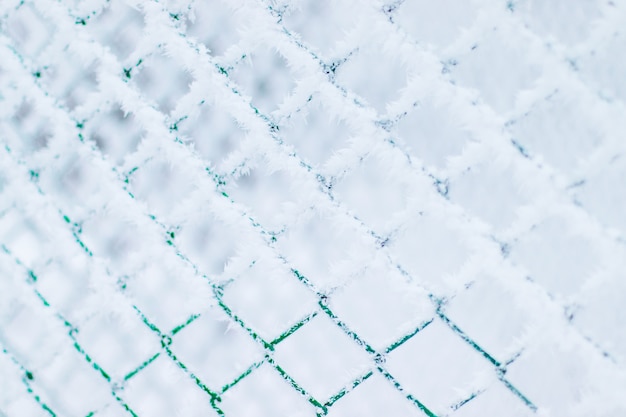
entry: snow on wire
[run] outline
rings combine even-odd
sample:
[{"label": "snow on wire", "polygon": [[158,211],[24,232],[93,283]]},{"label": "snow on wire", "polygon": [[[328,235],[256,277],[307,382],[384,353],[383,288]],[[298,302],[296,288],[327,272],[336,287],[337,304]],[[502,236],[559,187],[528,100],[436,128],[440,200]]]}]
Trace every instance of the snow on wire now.
[{"label": "snow on wire", "polygon": [[[530,1],[339,1],[5,0],[0,5],[0,347],[0,415],[234,415],[618,416],[626,410],[626,336],[620,331],[626,261],[623,176],[625,83],[607,68],[625,66],[613,52],[626,44],[626,8],[615,3],[567,2],[563,8]],[[577,29],[550,18],[556,10]]]}]

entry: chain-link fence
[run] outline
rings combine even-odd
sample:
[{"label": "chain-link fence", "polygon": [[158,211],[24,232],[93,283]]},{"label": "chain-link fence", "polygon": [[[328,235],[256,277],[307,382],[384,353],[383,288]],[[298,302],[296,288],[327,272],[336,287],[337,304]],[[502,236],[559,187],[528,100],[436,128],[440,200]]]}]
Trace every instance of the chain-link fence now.
[{"label": "chain-link fence", "polygon": [[625,97],[626,4],[615,1],[302,0],[2,0],[0,10],[0,416],[410,416],[623,416],[626,411],[624,312],[626,252]]}]

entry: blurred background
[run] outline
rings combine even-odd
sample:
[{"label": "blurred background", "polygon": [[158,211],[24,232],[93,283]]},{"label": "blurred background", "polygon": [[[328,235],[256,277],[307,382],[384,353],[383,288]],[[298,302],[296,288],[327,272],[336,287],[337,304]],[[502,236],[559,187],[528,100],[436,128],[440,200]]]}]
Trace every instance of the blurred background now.
[{"label": "blurred background", "polygon": [[233,0],[2,0],[0,10],[0,416],[455,416],[575,416],[622,417],[626,412],[626,335],[624,323],[626,243],[625,82],[626,4],[596,0],[440,0]]}]

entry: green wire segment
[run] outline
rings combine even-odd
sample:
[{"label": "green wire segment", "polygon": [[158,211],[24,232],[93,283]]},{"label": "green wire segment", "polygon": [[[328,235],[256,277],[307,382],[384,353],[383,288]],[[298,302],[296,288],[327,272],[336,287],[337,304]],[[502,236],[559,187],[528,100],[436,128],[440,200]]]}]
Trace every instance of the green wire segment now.
[{"label": "green wire segment", "polygon": [[281,342],[294,333],[315,317],[319,314],[315,311],[299,321],[272,341],[271,340],[270,345],[274,346]]},{"label": "green wire segment", "polygon": [[344,388],[330,398],[324,405],[326,408],[330,408],[336,402],[347,394],[354,390],[357,387],[373,375],[373,371],[369,370],[366,374],[354,380],[353,380],[350,386]]},{"label": "green wire segment", "polygon": [[[224,287],[217,286],[176,246],[174,228],[150,214],[146,214],[163,232],[165,243],[173,249],[176,256],[193,269],[195,274],[205,279],[213,289],[213,294],[218,306],[232,321],[242,327],[253,340],[262,346],[266,353],[265,359],[253,363],[241,374],[217,391],[209,389],[174,353],[171,347],[174,336],[197,319],[201,314],[192,315],[183,323],[164,333],[135,306],[133,306],[144,324],[159,337],[160,343],[159,351],[143,362],[124,377],[121,385],[116,385],[109,375],[83,348],[75,338],[76,328],[59,314],[55,313],[67,328],[74,347],[111,387],[112,396],[132,415],[137,415],[116,392],[126,383],[164,354],[195,382],[197,386],[209,396],[212,407],[220,416],[225,414],[216,404],[221,401],[221,396],[264,364],[271,366],[295,390],[308,400],[316,409],[317,415],[326,415],[334,404],[372,376],[377,371],[411,402],[428,416],[436,416],[433,412],[411,394],[382,366],[386,357],[432,323],[434,319],[424,322],[379,353],[334,313],[329,305],[328,295],[320,292],[311,281],[295,268],[290,269],[294,276],[318,297],[318,309],[297,322],[271,341],[265,340],[223,301]],[[318,314],[325,314],[354,342],[371,355],[373,362],[372,369],[357,378],[323,403],[313,397],[273,359],[272,354],[276,347],[303,327]],[[501,382],[534,412],[538,408],[504,377],[505,367],[481,347],[446,316],[438,305],[436,317],[444,322],[462,339],[494,366]],[[79,222],[72,222],[71,217],[59,210],[59,216],[68,226],[76,242],[89,257],[95,256],[80,238],[81,227]],[[283,139],[278,136],[281,126],[250,103],[253,113],[264,122],[273,139],[279,144],[283,145]],[[320,67],[329,70],[329,78],[339,64],[328,65],[283,27],[284,34],[302,50],[309,53],[314,60],[320,63]],[[321,187],[331,200],[329,181],[292,152],[288,155],[297,160],[301,167],[314,174]],[[226,176],[217,173],[209,167],[205,167],[206,175],[214,182],[216,190],[231,203],[235,203],[223,189]],[[24,269],[34,293],[46,309],[51,305],[35,286],[39,279],[38,275],[15,260]],[[133,70],[141,66],[151,53],[123,68],[118,76],[128,84],[135,74]],[[266,231],[252,216],[245,216],[251,226],[264,236],[270,247],[277,241],[277,234]],[[120,178],[124,190],[131,199],[136,199],[130,188],[130,177],[144,165],[133,167],[126,175],[113,168]],[[241,96],[240,90],[231,86],[229,73],[232,68],[214,64],[217,71],[231,88],[233,94]],[[43,190],[39,188],[40,172],[34,169],[30,169],[30,181],[37,186],[38,192],[43,195]],[[168,125],[170,133],[178,131],[180,123],[189,117],[184,115]],[[40,81],[42,74],[40,70],[30,72],[37,86],[44,91]],[[77,26],[86,26],[91,16],[85,18],[72,16]],[[452,407],[459,408],[483,392],[479,391]],[[82,131],[89,120],[75,121],[76,128]],[[32,372],[25,370],[25,381],[32,381],[35,377]],[[36,395],[35,398],[50,415],[55,415]],[[88,144],[81,132],[76,134],[81,143]],[[181,18],[177,13],[169,13],[170,18],[176,21]],[[24,60],[17,50],[12,50],[23,64]],[[185,145],[179,137],[173,137],[176,144]],[[7,247],[2,244],[2,250],[8,255],[12,255]],[[357,105],[363,108],[364,104],[355,99]],[[275,14],[276,10],[271,8],[270,12]],[[93,411],[88,415],[94,415],[98,411]],[[204,98],[199,105],[205,104]]]},{"label": "green wire segment", "polygon": [[11,352],[6,348],[0,339],[0,346],[2,349],[2,353],[8,356],[9,360],[21,370],[23,375],[21,381],[25,388],[27,393],[29,394],[46,413],[53,417],[56,417],[58,414],[53,411],[41,398],[41,396],[37,393],[35,388],[33,388],[33,381],[36,379],[33,373],[25,368]]}]

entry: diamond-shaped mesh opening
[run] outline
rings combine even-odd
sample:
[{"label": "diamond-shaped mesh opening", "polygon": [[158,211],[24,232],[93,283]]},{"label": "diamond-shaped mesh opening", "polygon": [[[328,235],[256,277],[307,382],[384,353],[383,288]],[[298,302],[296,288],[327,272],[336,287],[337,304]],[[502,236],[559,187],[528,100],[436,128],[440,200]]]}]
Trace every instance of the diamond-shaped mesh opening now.
[{"label": "diamond-shaped mesh opening", "polygon": [[397,131],[400,138],[414,156],[419,158],[427,164],[440,169],[446,166],[449,158],[460,155],[466,145],[472,141],[472,135],[465,130],[463,125],[455,118],[446,107],[439,105],[431,99],[423,99],[417,106],[398,122]]},{"label": "diamond-shaped mesh opening", "polygon": [[318,288],[328,290],[337,286],[348,280],[350,276],[354,271],[355,265],[359,265],[367,259],[370,252],[361,238],[350,228],[343,225],[338,225],[316,213],[304,213],[299,222],[288,229],[285,236],[281,236],[278,242],[278,246],[289,262],[297,267],[300,273],[307,277]]},{"label": "diamond-shaped mesh opening", "polygon": [[123,62],[136,50],[144,34],[144,18],[142,14],[139,10],[121,2],[106,3],[108,4],[88,23],[90,31],[96,39],[107,45],[116,57]]},{"label": "diamond-shaped mesh opening", "polygon": [[462,205],[469,211],[493,227],[495,231],[506,230],[517,219],[517,210],[529,201],[520,190],[514,179],[510,168],[494,162],[487,162],[475,165],[465,171],[461,175],[450,182],[449,187],[449,194],[451,201]]},{"label": "diamond-shaped mesh opening", "polygon": [[350,283],[338,290],[332,295],[330,305],[333,311],[346,322],[349,327],[363,338],[376,350],[382,351],[404,335],[409,333],[427,321],[432,319],[434,312],[430,301],[425,292],[408,283],[405,277],[396,271],[392,272],[387,270],[387,266],[380,260],[366,266],[362,274],[357,275]]},{"label": "diamond-shaped mesh opening", "polygon": [[[221,222],[214,217],[199,211],[190,214],[173,228],[168,237],[191,262],[198,267],[201,272],[208,275],[211,279],[218,280],[223,272],[229,261],[236,253],[242,242],[238,238],[238,229],[229,226]],[[226,275],[225,279],[232,278]]]},{"label": "diamond-shaped mesh opening", "polygon": [[131,192],[140,200],[145,202],[150,212],[158,216],[168,216],[180,204],[188,197],[195,187],[195,185],[186,179],[185,173],[175,169],[170,162],[157,157],[151,160],[139,167],[131,174],[129,182]]},{"label": "diamond-shaped mesh opening", "polygon": [[98,201],[98,192],[102,190],[105,184],[98,181],[100,177],[91,160],[82,157],[84,154],[80,148],[76,150],[68,150],[56,160],[39,173],[38,178],[41,184],[47,189],[49,193],[58,196],[65,204],[65,213],[72,218],[83,218],[90,210],[89,205]]},{"label": "diamond-shaped mesh opening", "polygon": [[460,234],[445,224],[445,220],[435,214],[417,213],[405,227],[390,239],[389,244],[393,249],[398,261],[418,282],[422,281],[437,289],[442,290],[449,285],[448,278],[461,268],[468,258],[470,253],[467,242],[463,242]]},{"label": "diamond-shaped mesh opening", "polygon": [[177,128],[181,135],[181,139],[190,145],[202,158],[219,172],[226,175],[224,162],[231,153],[237,150],[244,138],[244,132],[237,124],[234,118],[218,106],[212,106],[205,103],[199,106],[197,114],[191,115],[177,124]]},{"label": "diamond-shaped mesh opening", "polygon": [[347,335],[325,315],[318,315],[277,347],[275,357],[278,364],[299,384],[311,395],[319,401],[323,403],[342,388],[366,372],[370,364],[370,359],[360,346]]},{"label": "diamond-shaped mesh opening", "polygon": [[221,0],[209,0],[207,1],[197,2],[193,3],[190,13],[187,16],[187,33],[206,46],[212,56],[219,56],[223,54],[231,47],[237,44],[241,37],[236,29],[241,23],[241,18],[228,2]]},{"label": "diamond-shaped mesh opening", "polygon": [[34,103],[31,101],[24,100],[15,110],[12,120],[12,125],[15,135],[10,143],[15,149],[21,153],[28,154],[35,153],[44,149],[48,146],[53,134],[48,117],[42,115],[37,109]]},{"label": "diamond-shaped mesh opening", "polygon": [[253,328],[267,341],[280,340],[280,336],[284,334],[293,326],[304,322],[317,307],[316,300],[310,291],[306,289],[280,260],[261,258],[239,276],[225,291],[224,301],[249,325]]},{"label": "diamond-shaped mesh opening", "polygon": [[243,62],[238,65],[230,75],[231,79],[240,86],[243,94],[250,97],[252,105],[264,114],[268,115],[279,107],[294,87],[294,75],[292,70],[283,56],[271,47],[266,45],[260,45],[248,54]]},{"label": "diamond-shaped mesh opening", "polygon": [[11,210],[3,215],[3,227],[0,227],[0,234],[4,246],[21,259],[26,266],[31,267],[38,263],[42,262],[44,257],[45,245],[50,240],[42,238],[42,232],[41,225],[34,219],[27,216],[15,210]]},{"label": "diamond-shaped mesh opening", "polygon": [[204,313],[196,320],[174,336],[172,348],[178,358],[197,376],[209,387],[216,392],[220,392],[222,387],[232,382],[254,363],[263,358],[262,348],[240,327],[231,321],[219,308],[215,307]]},{"label": "diamond-shaped mesh opening", "polygon": [[[180,250],[188,256],[190,260],[213,279],[217,279],[223,272],[230,259],[236,254],[236,249],[241,243],[236,236],[238,229],[226,225],[215,218],[204,213],[197,213],[186,218],[177,228],[175,232],[175,241]],[[231,277],[226,275],[225,280]]]},{"label": "diamond-shaped mesh opening", "polygon": [[316,95],[308,105],[300,112],[293,114],[290,118],[281,128],[281,137],[294,147],[299,156],[315,166],[323,167],[325,162],[338,151],[347,147],[351,131],[345,122],[335,116],[330,108],[324,104],[323,99]]},{"label": "diamond-shaped mesh opening", "polygon": [[141,248],[142,243],[142,239],[139,234],[139,228],[131,223],[117,219],[110,213],[104,211],[101,213],[95,214],[82,221],[82,238],[87,246],[89,248],[100,256],[107,258],[112,266],[117,267],[121,271],[135,262],[133,258]]},{"label": "diamond-shaped mesh opening", "polygon": [[436,320],[390,354],[387,360],[387,368],[409,392],[413,394],[418,400],[437,413],[444,414],[449,407],[471,396],[473,386],[494,378],[495,373],[479,352],[473,349],[459,338],[442,321]]},{"label": "diamond-shaped mesh opening", "polygon": [[103,155],[107,156],[109,160],[117,165],[122,164],[126,156],[136,151],[143,135],[143,130],[132,113],[127,113],[117,106],[113,106],[110,110],[99,112],[85,124],[85,129],[88,137],[93,140]]},{"label": "diamond-shaped mesh opening", "polygon": [[225,187],[229,195],[237,202],[251,208],[251,215],[265,227],[270,230],[277,231],[281,230],[293,215],[291,213],[296,202],[291,196],[296,194],[299,184],[287,172],[282,170],[273,172],[267,165],[263,164],[237,179],[236,183],[231,182]]},{"label": "diamond-shaped mesh opening", "polygon": [[407,184],[400,183],[382,168],[384,161],[374,155],[365,160],[354,170],[349,173],[334,187],[337,197],[343,201],[354,211],[358,218],[374,229],[377,233],[386,234],[392,232],[399,218],[403,218],[408,196],[407,189]]},{"label": "diamond-shaped mesh opening", "polygon": [[162,51],[157,51],[151,55],[142,59],[141,65],[131,70],[127,74],[138,87],[148,100],[155,103],[160,111],[166,114],[170,113],[176,106],[178,102],[189,90],[189,85],[193,80],[190,74],[186,71],[172,58]]},{"label": "diamond-shaped mesh opening", "polygon": [[[582,289],[583,284],[599,265],[599,256],[594,250],[591,242],[583,236],[577,235],[561,220],[557,218],[548,218],[534,228],[532,234],[524,237],[513,245],[511,253],[512,259],[526,267],[530,278],[538,282],[552,294],[564,296],[573,295]],[[550,259],[546,262],[546,256],[548,249]],[[577,259],[576,265],[572,264],[571,259]],[[567,279],[563,280],[564,275]]]},{"label": "diamond-shaped mesh opening", "polygon": [[[385,48],[384,43],[380,43],[373,40],[372,44],[362,48],[348,59],[345,63],[341,64],[337,70],[337,79],[340,84],[362,97],[382,115],[387,114],[387,108],[390,103],[399,98],[401,89],[406,85],[408,75],[407,70],[401,57],[389,54]],[[368,68],[367,72],[362,71],[361,68]]]}]

